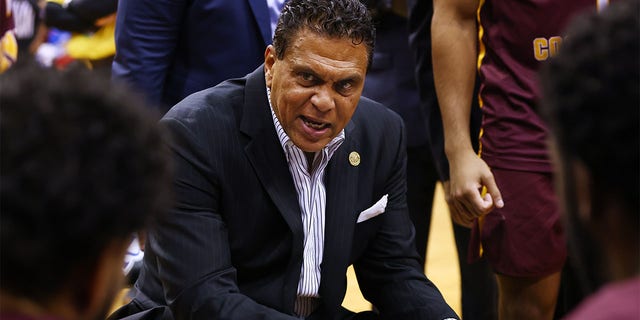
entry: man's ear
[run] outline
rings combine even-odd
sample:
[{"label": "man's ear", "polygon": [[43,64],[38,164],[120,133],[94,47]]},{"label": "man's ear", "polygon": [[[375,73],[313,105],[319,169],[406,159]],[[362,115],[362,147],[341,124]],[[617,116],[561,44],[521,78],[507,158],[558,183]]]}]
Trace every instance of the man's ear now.
[{"label": "man's ear", "polygon": [[576,160],[571,161],[571,169],[573,172],[576,201],[576,209],[579,219],[586,225],[590,224],[593,218],[592,214],[593,206],[593,182],[590,173],[582,161]]},{"label": "man's ear", "polygon": [[276,56],[275,47],[272,45],[268,45],[266,49],[265,50],[265,78],[267,86],[267,87],[271,87],[272,75],[272,69],[274,64],[276,60]]}]

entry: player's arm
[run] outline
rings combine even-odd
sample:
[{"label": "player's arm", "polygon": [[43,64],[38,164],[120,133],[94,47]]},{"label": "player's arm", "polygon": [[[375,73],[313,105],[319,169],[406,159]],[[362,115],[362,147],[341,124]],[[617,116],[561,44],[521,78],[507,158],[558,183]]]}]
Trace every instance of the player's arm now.
[{"label": "player's arm", "polygon": [[[469,126],[472,98],[476,73],[477,47],[477,20],[478,0],[435,0],[432,24],[432,47],[434,80],[442,116],[445,142],[445,151],[450,164],[449,203],[460,216],[454,218],[459,223],[466,225],[476,217],[486,213],[492,209],[494,204],[491,198],[496,199],[496,205],[500,206],[501,197],[489,168],[474,152],[471,144]],[[482,197],[481,192],[482,186],[486,186],[490,195]]]}]

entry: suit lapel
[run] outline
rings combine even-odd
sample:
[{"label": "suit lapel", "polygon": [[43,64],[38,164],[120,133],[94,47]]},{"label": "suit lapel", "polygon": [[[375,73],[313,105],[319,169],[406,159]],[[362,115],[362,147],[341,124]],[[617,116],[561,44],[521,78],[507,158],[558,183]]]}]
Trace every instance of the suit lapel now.
[{"label": "suit lapel", "polygon": [[345,129],[346,140],[343,144],[334,154],[329,164],[326,179],[327,199],[325,217],[325,238],[321,277],[320,293],[328,306],[340,305],[342,301],[344,292],[336,284],[342,283],[350,255],[357,212],[355,212],[355,201],[358,189],[358,175],[359,171],[357,166],[352,166],[349,162],[349,154],[354,151],[360,152],[358,143],[354,136],[356,130],[354,123],[350,122]]},{"label": "suit lapel", "polygon": [[248,1],[255,19],[259,28],[265,44],[270,44],[272,41],[271,23],[270,22],[269,9],[266,1],[262,0],[246,0]]},{"label": "suit lapel", "polygon": [[265,65],[261,65],[257,70],[247,76],[243,108],[240,123],[240,131],[248,136],[248,141],[245,147],[245,153],[263,187],[279,211],[292,233],[292,247],[291,258],[287,270],[282,299],[284,310],[293,310],[293,304],[296,294],[303,254],[304,236],[300,209],[294,184],[282,147],[278,139],[272,119],[266,94],[266,85],[263,69]]},{"label": "suit lapel", "polygon": [[240,130],[249,136],[249,141],[245,148],[245,152],[259,179],[292,231],[294,241],[293,246],[294,254],[299,251],[302,255],[303,232],[300,209],[294,185],[282,147],[277,137],[270,112],[265,90],[266,86],[264,79],[263,66],[248,76],[245,92],[245,102],[240,126]]}]

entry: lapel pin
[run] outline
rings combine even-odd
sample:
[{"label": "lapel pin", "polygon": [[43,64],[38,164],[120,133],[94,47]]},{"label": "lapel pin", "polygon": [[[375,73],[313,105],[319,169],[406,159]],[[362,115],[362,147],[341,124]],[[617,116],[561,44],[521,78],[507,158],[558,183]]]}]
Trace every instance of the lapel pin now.
[{"label": "lapel pin", "polygon": [[349,163],[354,167],[359,165],[360,163],[360,156],[358,152],[354,151],[352,151],[349,155]]}]

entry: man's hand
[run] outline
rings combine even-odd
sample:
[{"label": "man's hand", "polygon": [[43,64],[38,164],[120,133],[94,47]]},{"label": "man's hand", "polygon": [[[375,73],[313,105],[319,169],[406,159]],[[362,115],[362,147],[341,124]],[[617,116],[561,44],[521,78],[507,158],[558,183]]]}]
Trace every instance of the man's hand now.
[{"label": "man's hand", "polygon": [[470,228],[472,227],[474,218],[470,217],[469,215],[465,215],[464,211],[459,211],[453,202],[450,193],[450,183],[448,179],[447,181],[443,181],[443,184],[445,200],[448,206],[450,215],[454,223],[464,227]]},{"label": "man's hand", "polygon": [[[500,192],[495,182],[493,175],[486,163],[471,151],[465,151],[460,154],[457,154],[449,159],[450,165],[450,180],[444,184],[445,194],[445,198],[449,205],[452,218],[454,222],[466,227],[470,227],[475,219],[490,212],[495,207],[502,208],[504,205]],[[482,191],[486,187],[486,194]]]}]

